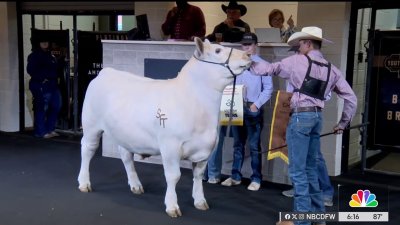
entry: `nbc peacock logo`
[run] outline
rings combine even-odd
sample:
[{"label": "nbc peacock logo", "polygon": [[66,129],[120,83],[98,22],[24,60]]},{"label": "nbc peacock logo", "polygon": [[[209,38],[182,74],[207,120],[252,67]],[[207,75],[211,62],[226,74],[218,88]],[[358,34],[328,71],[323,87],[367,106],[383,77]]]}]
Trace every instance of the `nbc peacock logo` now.
[{"label": "nbc peacock logo", "polygon": [[358,190],[356,194],[352,194],[351,198],[353,199],[349,202],[349,206],[352,207],[376,207],[378,206],[378,202],[376,199],[376,195],[372,193],[368,190]]}]

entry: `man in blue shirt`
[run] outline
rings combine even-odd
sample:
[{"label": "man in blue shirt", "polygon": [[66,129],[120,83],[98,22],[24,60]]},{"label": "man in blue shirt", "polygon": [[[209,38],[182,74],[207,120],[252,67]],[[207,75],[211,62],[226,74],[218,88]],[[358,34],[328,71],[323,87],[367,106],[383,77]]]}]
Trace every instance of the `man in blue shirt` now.
[{"label": "man in blue shirt", "polygon": [[[241,170],[243,165],[246,142],[248,142],[251,158],[251,167],[252,169],[251,182],[247,189],[253,191],[259,190],[262,179],[261,169],[262,165],[260,150],[260,136],[262,128],[262,107],[272,96],[273,87],[272,78],[268,78],[265,76],[259,76],[252,74],[250,71],[246,71],[237,77],[236,85],[244,85],[244,122],[243,126],[232,126],[232,131],[234,139],[234,146],[232,170],[231,176],[223,182],[221,184],[225,186],[240,185],[242,177]],[[257,62],[264,61],[261,57],[256,54],[257,50],[257,36],[253,33],[245,33],[241,41],[242,49],[251,55],[252,61]]]}]

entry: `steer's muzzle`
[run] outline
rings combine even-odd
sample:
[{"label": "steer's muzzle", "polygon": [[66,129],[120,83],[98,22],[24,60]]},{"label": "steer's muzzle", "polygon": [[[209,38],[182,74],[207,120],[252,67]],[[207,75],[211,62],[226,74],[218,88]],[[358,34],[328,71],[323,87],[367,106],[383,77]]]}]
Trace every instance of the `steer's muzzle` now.
[{"label": "steer's muzzle", "polygon": [[247,70],[250,71],[250,69],[253,64],[254,63],[256,63],[254,61],[250,61],[248,65],[247,66]]},{"label": "steer's muzzle", "polygon": [[245,69],[250,70],[250,68],[253,63],[253,61],[249,61],[245,66]]}]

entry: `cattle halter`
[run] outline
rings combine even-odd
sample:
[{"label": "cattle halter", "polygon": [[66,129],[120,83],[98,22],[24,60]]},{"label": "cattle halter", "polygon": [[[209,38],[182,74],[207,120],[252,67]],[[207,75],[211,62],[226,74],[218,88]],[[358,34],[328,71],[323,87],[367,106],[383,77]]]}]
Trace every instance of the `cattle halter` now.
[{"label": "cattle halter", "polygon": [[192,56],[196,59],[203,62],[220,65],[225,67],[230,71],[234,78],[233,85],[233,89],[231,98],[231,102],[230,107],[228,124],[227,129],[228,131],[227,136],[229,133],[233,117],[233,107],[235,90],[236,82],[236,77],[242,73],[236,74],[235,75],[229,66],[229,62],[233,49],[232,47],[226,61],[224,62],[226,63],[218,63],[210,61],[203,60],[198,58],[194,55]]},{"label": "cattle halter", "polygon": [[199,58],[198,58],[194,55],[192,56],[196,59],[203,62],[214,64],[220,65],[226,67],[234,77],[235,77],[241,74],[242,73],[237,74],[233,73],[233,72],[229,66],[229,62],[233,49],[232,47],[229,54],[229,55],[227,59],[224,63],[220,63],[209,61],[203,60]]}]

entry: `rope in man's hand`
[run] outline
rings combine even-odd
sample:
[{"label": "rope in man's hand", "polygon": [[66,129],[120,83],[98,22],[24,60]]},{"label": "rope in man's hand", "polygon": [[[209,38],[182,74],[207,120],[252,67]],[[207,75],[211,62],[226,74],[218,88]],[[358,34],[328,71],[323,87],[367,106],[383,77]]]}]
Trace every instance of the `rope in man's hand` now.
[{"label": "rope in man's hand", "polygon": [[[356,125],[348,127],[342,130],[336,130],[332,132],[325,133],[320,135],[320,137],[322,137],[334,134],[340,134],[345,130],[349,130],[359,128],[361,128],[366,126],[370,123],[368,122],[364,123],[363,123]],[[259,152],[259,154],[264,154],[270,151],[271,151],[286,147],[288,145],[286,144],[281,146],[280,146],[263,151]],[[250,155],[246,155],[248,156],[244,156],[244,159],[250,157]],[[228,160],[227,163],[234,161],[232,160]],[[342,132],[339,132],[340,131]]]}]

